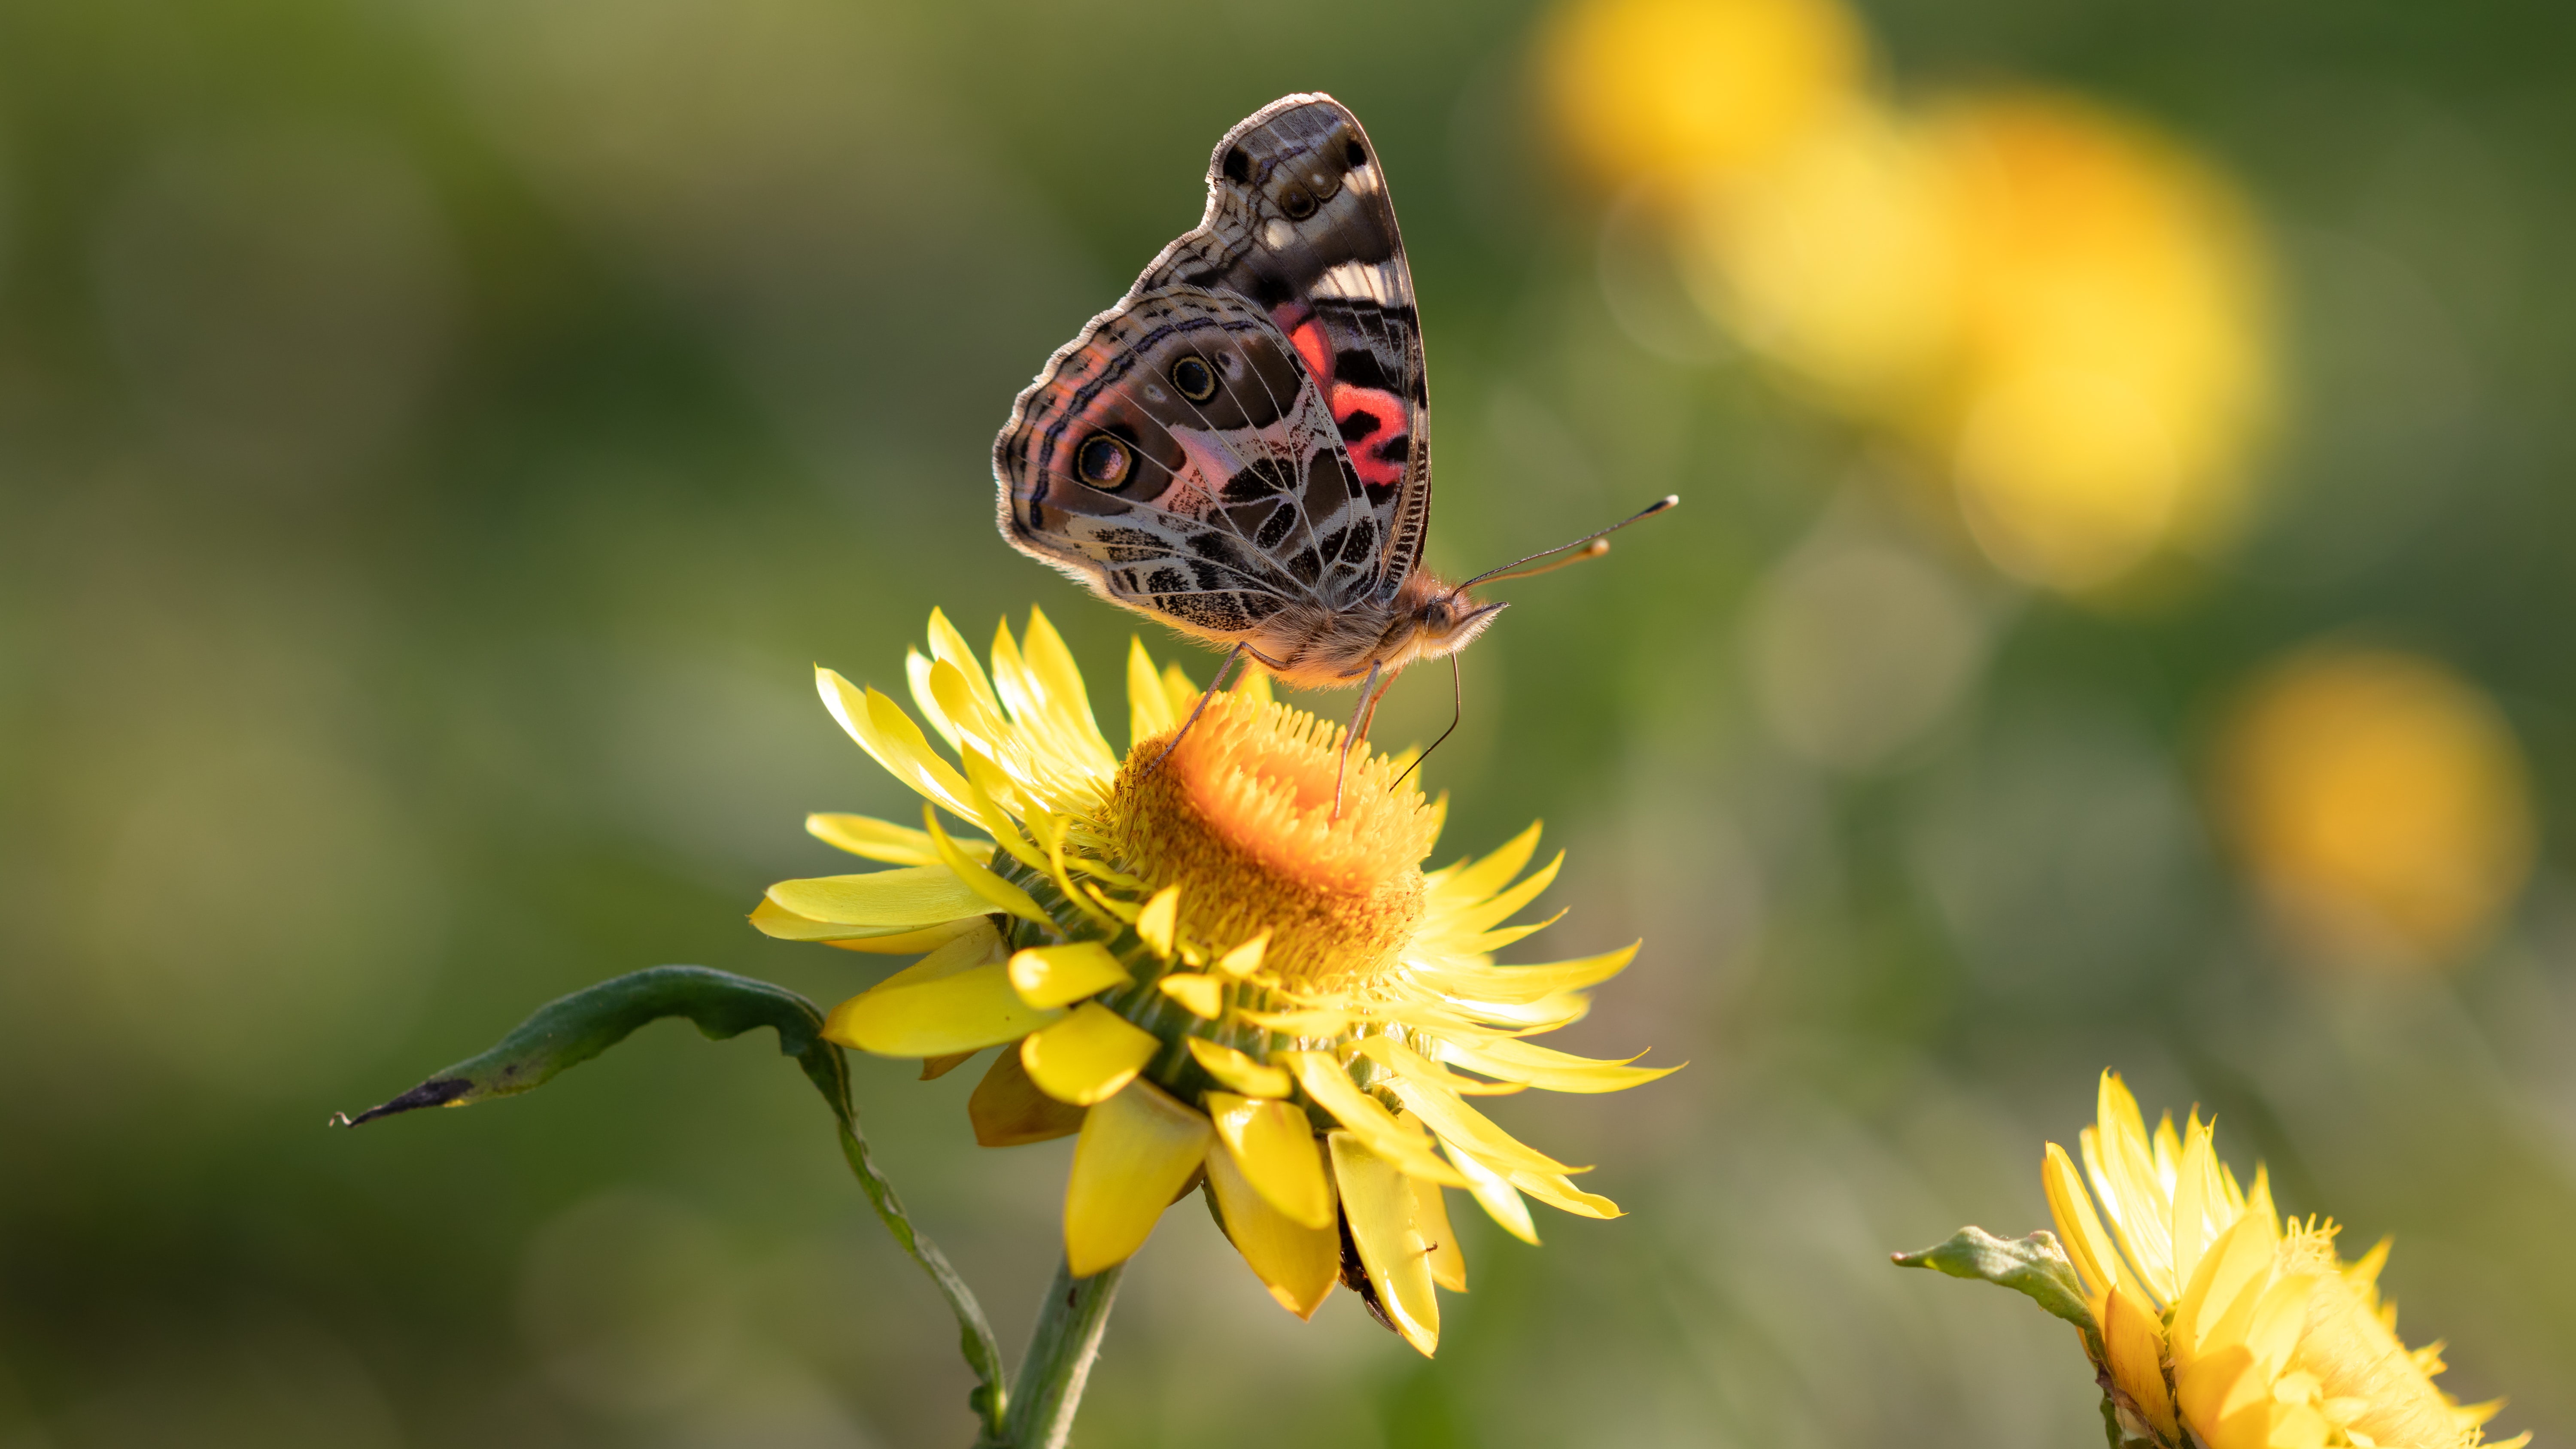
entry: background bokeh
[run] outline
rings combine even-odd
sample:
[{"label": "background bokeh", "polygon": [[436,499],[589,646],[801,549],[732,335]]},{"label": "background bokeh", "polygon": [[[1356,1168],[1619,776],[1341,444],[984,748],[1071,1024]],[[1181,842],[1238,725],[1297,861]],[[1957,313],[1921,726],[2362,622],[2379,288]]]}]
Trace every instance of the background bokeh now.
[{"label": "background bokeh", "polygon": [[[528,1100],[336,1133],[322,1125],[484,1045],[542,999],[638,965],[695,960],[839,998],[883,966],[761,939],[740,919],[769,880],[836,868],[801,814],[904,807],[812,698],[811,663],[889,684],[934,603],[976,634],[1041,604],[1106,687],[1134,627],[994,538],[988,443],[1030,372],[1199,212],[1206,150],[1229,123],[1286,90],[1328,89],[1358,110],[1386,158],[1428,324],[1441,470],[1434,562],[1468,572],[1679,492],[1688,502],[1596,564],[1538,583],[1465,660],[1466,724],[1428,769],[1456,797],[1444,857],[1543,819],[1572,854],[1540,959],[1648,939],[1567,1045],[1692,1063],[1629,1096],[1502,1102],[1496,1113],[1631,1210],[1612,1224],[1551,1216],[1531,1251],[1463,1210],[1473,1282],[1427,1365],[1341,1297],[1306,1327],[1280,1313],[1195,1209],[1172,1214],[1130,1274],[1080,1430],[1085,1445],[2095,1444],[2095,1396],[2071,1336],[2015,1298],[1885,1265],[1969,1221],[2012,1234],[2042,1225],[2040,1142],[2073,1140],[2106,1064],[2155,1106],[2211,1108],[2238,1172],[2267,1159],[2284,1206],[2398,1240],[2387,1283],[2413,1342],[2445,1337],[2461,1397],[2514,1396],[2497,1429],[2576,1435],[2576,902],[2557,822],[2576,818],[2574,309],[2546,269],[2576,241],[2576,26],[2549,6],[1998,0],[1630,0],[1569,6],[812,0],[0,0],[0,1446],[939,1446],[970,1435],[951,1328],[842,1172],[821,1107],[760,1040],[713,1046],[668,1023]],[[975,1075],[861,1063],[861,1109],[893,1175],[1017,1344],[1050,1266],[1067,1144],[979,1153],[962,1114]],[[1436,672],[1396,691],[1379,736],[1428,739],[1450,704]]]}]

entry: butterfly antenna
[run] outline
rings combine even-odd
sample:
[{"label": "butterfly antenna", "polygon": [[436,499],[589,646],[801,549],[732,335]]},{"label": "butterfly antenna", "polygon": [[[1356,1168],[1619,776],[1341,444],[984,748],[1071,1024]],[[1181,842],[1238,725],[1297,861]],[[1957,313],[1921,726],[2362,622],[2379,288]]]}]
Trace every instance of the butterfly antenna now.
[{"label": "butterfly antenna", "polygon": [[[1608,552],[1607,535],[1676,506],[1679,500],[1677,495],[1667,495],[1637,513],[1620,522],[1562,545],[1535,553],[1472,578],[1452,588],[1453,594],[1483,583],[1537,576],[1585,559],[1598,557]],[[1532,569],[1523,566],[1548,559],[1570,550],[1580,550]]]},{"label": "butterfly antenna", "polygon": [[1453,720],[1440,736],[1414,759],[1389,787],[1390,794],[1406,780],[1457,728],[1463,717],[1463,688],[1460,676],[1457,653],[1453,652],[1448,656],[1452,661],[1453,683]]}]

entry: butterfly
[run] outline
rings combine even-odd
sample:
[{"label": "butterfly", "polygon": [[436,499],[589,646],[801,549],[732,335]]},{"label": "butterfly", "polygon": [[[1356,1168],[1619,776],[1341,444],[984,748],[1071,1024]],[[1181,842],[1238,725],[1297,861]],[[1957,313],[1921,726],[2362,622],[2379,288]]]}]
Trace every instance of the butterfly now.
[{"label": "butterfly", "polygon": [[1009,543],[1112,601],[1228,651],[1209,694],[1245,656],[1291,687],[1362,689],[1342,750],[1363,737],[1383,690],[1412,663],[1454,654],[1481,634],[1505,605],[1471,596],[1470,586],[1544,571],[1519,566],[1578,548],[1577,559],[1605,552],[1608,529],[1452,586],[1421,565],[1431,501],[1426,369],[1413,287],[1380,157],[1353,113],[1324,94],[1289,94],[1230,129],[1212,152],[1202,222],[1164,248],[1117,304],[1094,317],[1018,397],[994,448],[1000,530]]}]

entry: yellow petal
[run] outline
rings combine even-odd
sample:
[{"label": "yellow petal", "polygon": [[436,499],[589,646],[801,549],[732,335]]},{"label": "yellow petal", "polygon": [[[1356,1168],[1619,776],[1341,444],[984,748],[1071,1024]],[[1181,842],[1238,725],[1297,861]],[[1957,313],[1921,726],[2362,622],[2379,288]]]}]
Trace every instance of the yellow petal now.
[{"label": "yellow petal", "polygon": [[1639,942],[1616,951],[1577,960],[1536,965],[1496,966],[1469,962],[1436,968],[1420,973],[1425,982],[1450,995],[1507,1004],[1529,1004],[1559,991],[1584,989],[1606,981],[1628,966],[1643,943]]},{"label": "yellow petal", "polygon": [[[873,954],[917,956],[935,950],[962,935],[991,924],[987,918],[978,917],[887,935],[838,933],[865,932],[872,928],[816,926],[812,929],[837,933],[833,935],[803,938],[817,939],[833,948]],[[775,909],[764,900],[763,908]]]},{"label": "yellow petal", "polygon": [[1239,1018],[1250,1024],[1283,1036],[1311,1038],[1336,1036],[1352,1025],[1357,1018],[1347,1011],[1320,1008],[1285,1012],[1268,1012],[1246,1009],[1238,1012]]},{"label": "yellow petal", "polygon": [[1325,1227],[1305,1226],[1282,1213],[1254,1187],[1227,1151],[1211,1151],[1206,1158],[1207,1175],[1227,1236],[1274,1297],[1286,1310],[1308,1320],[1329,1296],[1338,1279],[1340,1263],[1339,1236],[1328,1195]]},{"label": "yellow petal", "polygon": [[1008,962],[1012,984],[1032,1006],[1064,1006],[1133,980],[1116,957],[1098,942],[1084,941],[1059,946],[1028,948],[1015,953]]},{"label": "yellow petal", "polygon": [[856,874],[784,881],[770,886],[765,898],[793,916],[824,923],[881,928],[887,932],[909,930],[987,914],[995,907],[944,864]]},{"label": "yellow petal", "polygon": [[1514,1169],[1503,1174],[1512,1185],[1529,1196],[1563,1211],[1597,1219],[1613,1219],[1625,1215],[1615,1202],[1603,1196],[1582,1191],[1561,1175],[1540,1174]]},{"label": "yellow petal", "polygon": [[1000,703],[981,665],[963,636],[939,609],[934,608],[929,625],[928,636],[933,658],[956,668],[969,684],[977,698],[997,716],[1000,712]]},{"label": "yellow petal", "polygon": [[2101,1224],[2071,1161],[2059,1145],[2048,1143],[2043,1165],[2043,1186],[2059,1236],[2083,1280],[2088,1299],[2098,1302],[2114,1287],[2128,1282],[2116,1245]]},{"label": "yellow petal", "polygon": [[1333,1199],[1312,1126],[1305,1112],[1286,1101],[1253,1099],[1225,1092],[1209,1092],[1204,1100],[1215,1132],[1246,1180],[1276,1209],[1294,1221],[1316,1230],[1332,1227]]},{"label": "yellow petal", "polygon": [[1401,1072],[1389,1085],[1396,1095],[1444,1141],[1458,1143],[1498,1170],[1516,1170],[1560,1175],[1587,1170],[1559,1162],[1519,1142],[1497,1124],[1442,1087]]},{"label": "yellow petal", "polygon": [[1159,956],[1168,959],[1173,955],[1180,887],[1168,886],[1157,892],[1147,901],[1136,919],[1135,928],[1140,938]]},{"label": "yellow petal", "polygon": [[2196,1110],[2191,1113],[2176,1169],[2170,1230],[2176,1291],[2189,1282],[2209,1245],[2228,1224],[2216,1215],[2223,1210],[2224,1190],[2216,1174],[2212,1125],[2200,1121]]},{"label": "yellow petal", "polygon": [[1448,1217],[1440,1185],[1408,1177],[1413,1190],[1415,1229],[1425,1246],[1429,1273],[1438,1286],[1457,1292],[1467,1292],[1466,1270],[1462,1251]]},{"label": "yellow petal", "polygon": [[2161,1326],[2154,1312],[2127,1290],[2114,1287],[2109,1296],[2103,1333],[2112,1379],[2160,1434],[2163,1443],[2176,1441],[2175,1411],[2166,1387],[2162,1365]]},{"label": "yellow petal", "polygon": [[1290,1071],[1316,1103],[1369,1146],[1373,1153],[1394,1163],[1408,1173],[1452,1186],[1467,1187],[1467,1179],[1433,1152],[1429,1137],[1417,1124],[1402,1123],[1381,1102],[1355,1085],[1341,1066],[1327,1054],[1314,1052],[1281,1052],[1273,1060]]},{"label": "yellow petal", "polygon": [[1260,1063],[1243,1052],[1203,1038],[1192,1036],[1185,1039],[1189,1050],[1200,1066],[1225,1087],[1244,1096],[1262,1098],[1285,1098],[1293,1091],[1293,1081],[1285,1070]]},{"label": "yellow petal", "polygon": [[864,993],[838,1004],[827,1018],[824,1035],[837,1043],[888,1056],[929,1058],[1008,1042],[1058,1020],[1062,1012],[1028,1007],[1011,988],[1005,966],[996,959],[997,942],[980,934],[963,937]]},{"label": "yellow petal", "polygon": [[1517,1038],[1502,1038],[1482,1043],[1471,1043],[1452,1038],[1445,1040],[1441,1053],[1447,1061],[1485,1075],[1527,1084],[1545,1090],[1570,1093],[1600,1093],[1625,1090],[1679,1071],[1680,1065],[1670,1068],[1634,1068],[1627,1061],[1590,1059],[1536,1045]]},{"label": "yellow petal", "polygon": [[1086,1002],[1066,1018],[1027,1036],[1020,1044],[1021,1061],[1031,1080],[1047,1094],[1069,1104],[1090,1106],[1121,1092],[1153,1058],[1160,1041],[1096,1002]]},{"label": "yellow petal", "polygon": [[[867,816],[842,813],[816,813],[806,816],[806,830],[816,838],[846,852],[893,865],[926,866],[940,864],[928,833]],[[978,861],[988,861],[993,847],[988,841],[958,840],[959,848]]]},{"label": "yellow petal", "polygon": [[1437,1350],[1438,1308],[1426,1250],[1413,1225],[1414,1204],[1411,1180],[1396,1164],[1375,1153],[1353,1132],[1335,1131],[1328,1138],[1334,1177],[1350,1234],[1381,1303],[1405,1340],[1428,1358]]},{"label": "yellow petal", "polygon": [[1447,932],[1460,934],[1479,933],[1499,925],[1524,907],[1550,886],[1561,868],[1565,853],[1561,851],[1551,862],[1509,889],[1484,902],[1454,913],[1445,924]]},{"label": "yellow petal", "polygon": [[925,803],[924,810],[925,824],[948,869],[992,908],[1052,929],[1054,922],[1025,891],[964,856],[949,838],[938,821],[935,809]]},{"label": "yellow petal", "polygon": [[1080,1130],[1086,1109],[1062,1103],[1040,1091],[1029,1079],[1017,1051],[1002,1051],[970,1097],[967,1110],[979,1145],[990,1147],[1004,1147],[1055,1139]]},{"label": "yellow petal", "polygon": [[1468,1189],[1492,1219],[1515,1237],[1534,1246],[1540,1241],[1526,1203],[1516,1189],[1501,1175],[1466,1154],[1452,1149],[1449,1157],[1469,1181]]},{"label": "yellow petal", "polygon": [[1225,983],[1216,977],[1201,973],[1176,973],[1164,976],[1155,983],[1158,990],[1170,997],[1199,1018],[1212,1021],[1222,1013]]},{"label": "yellow petal", "polygon": [[1456,1074],[1420,1055],[1391,1036],[1374,1035],[1359,1039],[1357,1048],[1361,1054],[1436,1088],[1459,1095],[1511,1095],[1526,1090],[1526,1084],[1515,1082],[1486,1082]]},{"label": "yellow petal", "polygon": [[1132,636],[1127,665],[1127,686],[1130,711],[1131,747],[1174,730],[1180,722],[1139,639]]},{"label": "yellow petal", "polygon": [[1428,891],[1444,899],[1462,901],[1482,900],[1500,889],[1522,870],[1533,855],[1541,835],[1542,823],[1534,822],[1524,832],[1473,865],[1463,865],[1435,874],[1426,884]]},{"label": "yellow petal", "polygon": [[1217,962],[1218,970],[1238,978],[1248,978],[1259,970],[1271,933],[1266,931],[1225,953]]},{"label": "yellow petal", "polygon": [[924,1058],[921,1071],[918,1080],[925,1081],[937,1080],[972,1058],[977,1053],[966,1051]]},{"label": "yellow petal", "polygon": [[2181,1418],[2201,1441],[2215,1449],[2222,1427],[2241,1411],[2270,1403],[2269,1382],[2258,1379],[2250,1350],[2238,1343],[2179,1366],[2175,1388]]},{"label": "yellow petal", "polygon": [[962,777],[931,749],[926,736],[892,699],[873,689],[860,689],[832,670],[817,667],[817,687],[829,711],[858,744],[887,771],[925,797],[948,808],[962,818],[973,818]]},{"label": "yellow petal", "polygon": [[1100,733],[1087,697],[1087,688],[1071,653],[1042,611],[1033,606],[1024,636],[1027,676],[1040,697],[1044,713],[1054,727],[1060,750],[1098,775],[1115,771],[1118,761]]},{"label": "yellow petal", "polygon": [[1162,1213],[1198,1169],[1214,1136],[1207,1119],[1141,1079],[1089,1109],[1077,1143],[1068,1184],[1064,1223],[1067,1262],[1074,1277],[1088,1277],[1126,1260],[1143,1244]]},{"label": "yellow petal", "polygon": [[1187,719],[1202,692],[1176,663],[1166,665],[1161,675],[1161,682],[1176,724]]},{"label": "yellow petal", "polygon": [[[2199,1355],[2249,1292],[2267,1286],[2277,1246],[2269,1217],[2249,1215],[2240,1218],[2205,1252],[2192,1280],[2176,1305],[2170,1335],[2177,1363]],[[2250,1308],[2237,1318],[2250,1322]]]}]

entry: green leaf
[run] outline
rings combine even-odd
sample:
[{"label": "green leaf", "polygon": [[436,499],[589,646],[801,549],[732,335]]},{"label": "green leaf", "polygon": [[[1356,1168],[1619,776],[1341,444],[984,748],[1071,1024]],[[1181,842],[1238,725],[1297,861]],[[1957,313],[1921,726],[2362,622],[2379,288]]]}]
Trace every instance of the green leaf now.
[{"label": "green leaf", "polygon": [[1928,1268],[1957,1277],[1987,1281],[2026,1295],[2048,1312],[2080,1327],[2090,1345],[2099,1344],[2099,1330],[2073,1268],[2052,1233],[2042,1230],[2020,1239],[2003,1240],[1971,1225],[1941,1244],[1916,1252],[1890,1255],[1897,1266]]},{"label": "green leaf", "polygon": [[980,1382],[971,1399],[987,1440],[999,1438],[1005,1408],[1001,1352],[978,1301],[937,1247],[915,1229],[859,1130],[843,1052],[821,1036],[824,1014],[802,995],[768,983],[704,967],[671,965],[637,971],[568,995],[540,1009],[488,1051],[444,1069],[391,1100],[353,1117],[337,1113],[334,1123],[352,1126],[424,1108],[467,1105],[533,1090],[571,1067],[594,1058],[646,1024],[665,1017],[686,1017],[708,1038],[723,1040],[766,1026],[777,1033],[781,1054],[794,1058],[831,1108],[845,1158],[889,1233],[935,1282],[959,1324],[962,1353]]}]

